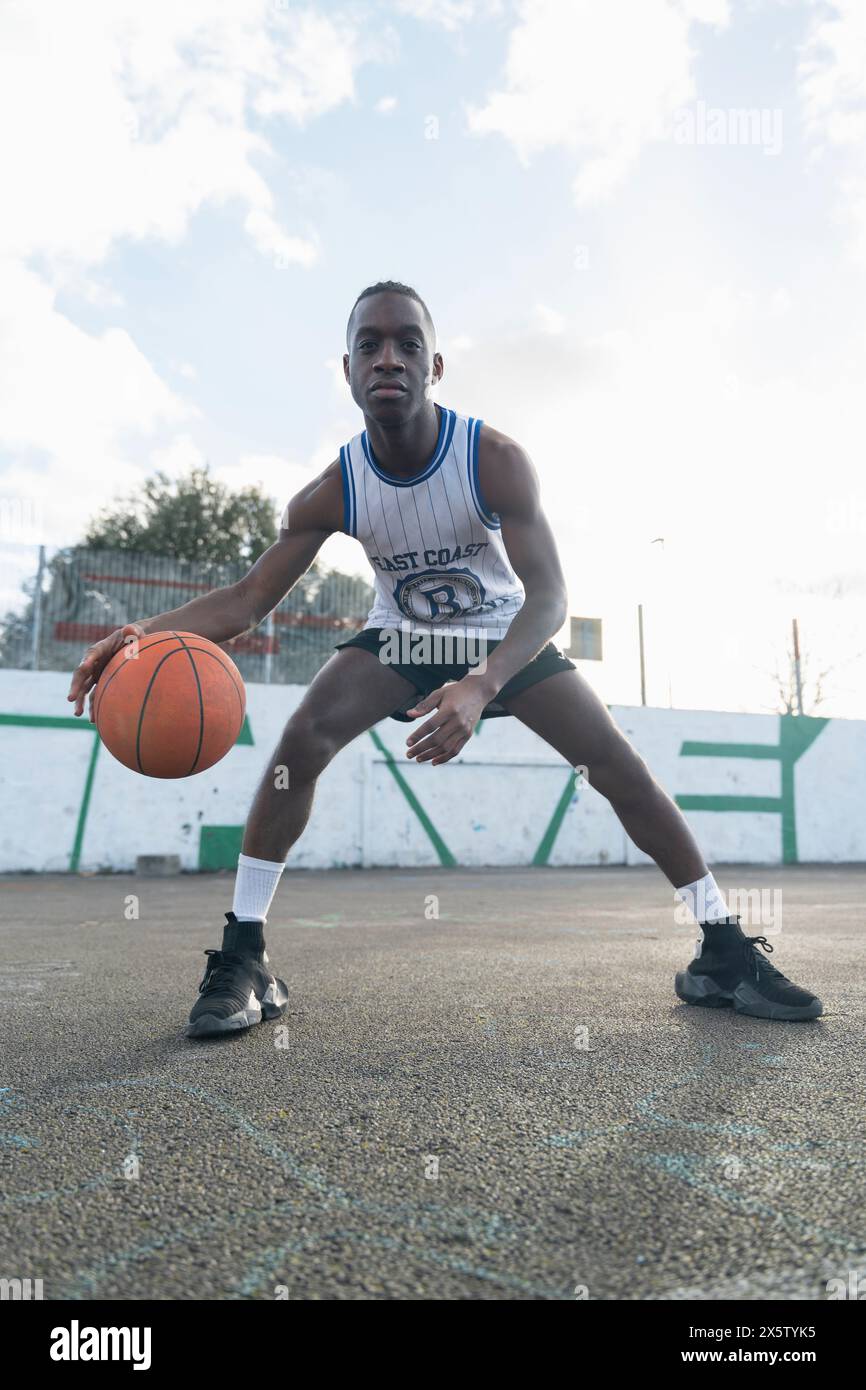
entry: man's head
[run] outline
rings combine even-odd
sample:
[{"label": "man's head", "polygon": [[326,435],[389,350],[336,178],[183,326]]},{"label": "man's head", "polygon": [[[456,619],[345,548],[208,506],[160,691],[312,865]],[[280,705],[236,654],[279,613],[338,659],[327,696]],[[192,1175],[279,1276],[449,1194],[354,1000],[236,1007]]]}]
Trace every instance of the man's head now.
[{"label": "man's head", "polygon": [[415,290],[398,282],[384,281],[363,290],[354,304],[347,326],[347,352],[344,356],[344,372],[354,399],[364,413],[384,425],[404,424],[426,403],[431,389],[441,378],[445,366],[437,350],[435,328],[428,309]]}]

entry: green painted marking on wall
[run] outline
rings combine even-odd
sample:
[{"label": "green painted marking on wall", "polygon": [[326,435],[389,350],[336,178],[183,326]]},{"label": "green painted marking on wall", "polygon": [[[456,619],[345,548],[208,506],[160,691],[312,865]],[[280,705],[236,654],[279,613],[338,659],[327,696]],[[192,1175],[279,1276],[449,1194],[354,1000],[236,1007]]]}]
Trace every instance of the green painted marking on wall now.
[{"label": "green painted marking on wall", "polygon": [[[101,741],[95,724],[80,716],[50,716],[0,713],[0,727],[19,726],[42,729],[80,730],[92,734],[94,741],[87,769],[84,788],[78,814],[74,839],[70,855],[69,872],[78,871],[95,774],[96,764]],[[202,827],[199,848],[199,868],[235,867],[243,835],[243,826],[233,827]],[[249,716],[245,714],[235,745],[254,746],[254,741]],[[209,835],[210,831],[217,831],[212,843]],[[231,848],[236,841],[237,849]]]},{"label": "green painted marking on wall", "polygon": [[434,847],[441,863],[447,866],[456,866],[458,862],[445,843],[400,771],[393,756],[374,729],[370,729],[369,733],[377,749],[383,754],[387,765],[401,791],[424,829]]},{"label": "green painted marking on wall", "polygon": [[[831,721],[809,716],[780,715],[779,744],[682,741],[679,756],[691,756],[779,760],[781,767],[781,796],[775,797],[726,795],[676,795],[675,800],[680,809],[731,812],[768,812],[781,814],[782,862],[797,863],[797,848],[794,768],[797,762]],[[0,725],[47,729],[79,730],[94,735],[70,859],[70,871],[78,870],[101,740],[93,723],[80,717],[0,713]],[[202,826],[200,831],[199,869],[234,868],[242,843],[244,826]],[[444,865],[454,866],[458,863],[398,768],[395,759],[374,730],[369,734]],[[533,865],[546,865],[574,792],[576,777],[572,769],[532,861]],[[249,718],[246,714],[236,744],[251,746],[255,745]],[[480,733],[480,720],[474,734]]]},{"label": "green painted marking on wall", "polygon": [[202,825],[200,829],[198,863],[198,869],[211,871],[235,868],[242,847],[244,829],[244,825]]},{"label": "green painted marking on wall", "polygon": [[83,794],[79,809],[73,845],[70,854],[69,871],[77,873],[94,778],[96,761],[101,743],[95,724],[79,716],[48,716],[17,714],[0,714],[0,727],[16,726],[43,729],[79,730],[93,735],[93,745],[87,769]]},{"label": "green painted marking on wall", "polygon": [[676,797],[676,804],[683,810],[760,812],[783,812],[783,799],[779,797],[767,797],[744,795],[693,795],[685,794]]},{"label": "green painted marking on wall", "polygon": [[76,729],[96,734],[96,726],[87,719],[80,717],[45,716],[14,714],[0,714],[0,726],[18,725],[28,727]]},{"label": "green painted marking on wall", "polygon": [[[573,795],[576,782],[576,775],[573,767],[570,772],[569,779],[559,799],[531,863],[540,866],[546,865]],[[608,712],[612,712],[613,705],[605,705]]]},{"label": "green painted marking on wall", "polygon": [[679,756],[694,756],[763,759],[771,759],[780,762],[781,792],[780,797],[742,796],[707,796],[679,795],[675,797],[676,804],[683,810],[758,812],[780,813],[782,859],[784,863],[798,863],[794,770],[796,762],[814,742],[830,719],[785,714],[779,716],[779,740],[777,744],[748,744],[683,741]]},{"label": "green painted marking on wall", "polygon": [[240,732],[235,742],[235,746],[242,745],[253,745],[254,741],[248,715],[245,715]]},{"label": "green painted marking on wall", "polygon": [[79,812],[74,841],[70,858],[69,871],[77,873],[79,864],[82,845],[94,778],[97,758],[102,743],[98,735],[94,739],[86,776],[85,785]]},{"label": "green painted marking on wall", "polygon": [[779,755],[778,746],[771,744],[745,743],[741,744],[731,743],[714,743],[694,741],[684,741],[680,750],[680,756],[696,756],[761,759],[777,759]]},{"label": "green painted marking on wall", "polygon": [[532,864],[538,866],[546,865],[567,810],[573,796],[576,783],[576,775],[574,769],[570,769],[569,776],[555,808],[553,814],[532,860]]}]

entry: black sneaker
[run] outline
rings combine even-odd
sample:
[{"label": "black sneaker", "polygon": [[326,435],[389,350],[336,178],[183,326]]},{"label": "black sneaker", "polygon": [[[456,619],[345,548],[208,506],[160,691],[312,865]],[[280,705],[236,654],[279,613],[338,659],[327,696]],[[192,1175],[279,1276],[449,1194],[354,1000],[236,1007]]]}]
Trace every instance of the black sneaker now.
[{"label": "black sneaker", "polygon": [[[199,990],[200,997],[192,1009],[185,1031],[187,1037],[211,1036],[243,1030],[263,1021],[280,1017],[286,1011],[288,996],[287,985],[268,971],[268,958],[262,941],[262,950],[256,953],[241,950],[207,949],[208,963]],[[226,933],[230,938],[236,925],[232,914],[227,914],[228,922]]]},{"label": "black sneaker", "polygon": [[768,961],[761,951],[772,952],[773,948],[765,936],[748,937],[742,931],[736,916],[722,923],[711,926],[703,941],[700,954],[675,979],[676,994],[684,1002],[709,1007],[732,1007],[742,1014],[774,1020],[810,1020],[818,1017],[824,1012],[820,999],[790,981]]}]

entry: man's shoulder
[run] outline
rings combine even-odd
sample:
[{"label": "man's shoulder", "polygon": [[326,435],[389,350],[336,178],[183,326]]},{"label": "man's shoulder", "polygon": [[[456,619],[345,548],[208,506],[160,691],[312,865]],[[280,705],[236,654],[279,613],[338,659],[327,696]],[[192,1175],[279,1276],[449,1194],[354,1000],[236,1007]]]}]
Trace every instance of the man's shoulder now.
[{"label": "man's shoulder", "polygon": [[501,466],[513,466],[519,469],[529,463],[529,457],[525,449],[511,437],[486,422],[482,422],[478,442],[479,461],[483,466],[484,459]]}]

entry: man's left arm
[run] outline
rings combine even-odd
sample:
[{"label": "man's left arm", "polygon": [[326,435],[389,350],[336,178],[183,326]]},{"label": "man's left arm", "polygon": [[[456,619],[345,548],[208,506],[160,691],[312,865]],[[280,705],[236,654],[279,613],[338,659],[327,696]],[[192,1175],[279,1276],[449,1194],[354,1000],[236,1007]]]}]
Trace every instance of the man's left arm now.
[{"label": "man's left arm", "polygon": [[507,681],[537,655],[547,642],[562,628],[567,616],[567,589],[552,530],[541,506],[539,477],[526,451],[500,432],[483,428],[479,448],[479,481],[482,498],[489,509],[500,517],[502,538],[509,561],[523,583],[526,597],[523,605],[511,624],[505,637],[487,660],[485,673],[476,677],[484,682],[492,700]]},{"label": "man's left arm", "polygon": [[456,683],[432,692],[407,712],[417,716],[437,712],[407,738],[407,756],[436,765],[450,760],[466,744],[483,710],[515,673],[528,663],[562,627],[567,615],[567,591],[552,531],[541,507],[539,479],[527,452],[506,436],[484,426],[479,443],[479,485],[485,505],[500,518],[502,539],[511,565],[524,584],[525,600],[505,636],[483,664]]}]

